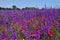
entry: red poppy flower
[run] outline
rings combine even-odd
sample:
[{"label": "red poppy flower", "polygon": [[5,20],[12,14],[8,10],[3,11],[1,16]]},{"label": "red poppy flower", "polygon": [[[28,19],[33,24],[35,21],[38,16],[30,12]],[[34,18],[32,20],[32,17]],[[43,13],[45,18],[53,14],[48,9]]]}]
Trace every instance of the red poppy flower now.
[{"label": "red poppy flower", "polygon": [[30,31],[30,35],[31,37],[35,36],[36,38],[36,34],[34,34],[31,32]]},{"label": "red poppy flower", "polygon": [[53,25],[48,28],[50,29],[54,29],[54,25]]},{"label": "red poppy flower", "polygon": [[6,26],[2,25],[1,28],[4,29],[5,27]]},{"label": "red poppy flower", "polygon": [[52,28],[53,29],[54,29],[54,25],[50,27]]},{"label": "red poppy flower", "polygon": [[30,36],[34,35],[32,34],[34,33],[30,32]]},{"label": "red poppy flower", "polygon": [[27,23],[31,23],[30,19],[29,21],[28,19]]},{"label": "red poppy flower", "polygon": [[53,32],[50,30],[48,30],[48,32],[49,36],[53,36]]},{"label": "red poppy flower", "polygon": [[20,31],[22,28],[21,24],[19,27]]},{"label": "red poppy flower", "polygon": [[36,19],[36,17],[30,19],[33,21],[37,20]]},{"label": "red poppy flower", "polygon": [[24,33],[25,33],[25,30],[21,29],[21,32]]},{"label": "red poppy flower", "polygon": [[4,37],[4,40],[6,40],[6,37]]},{"label": "red poppy flower", "polygon": [[32,27],[35,29],[33,30],[37,30],[37,27],[36,26]]}]

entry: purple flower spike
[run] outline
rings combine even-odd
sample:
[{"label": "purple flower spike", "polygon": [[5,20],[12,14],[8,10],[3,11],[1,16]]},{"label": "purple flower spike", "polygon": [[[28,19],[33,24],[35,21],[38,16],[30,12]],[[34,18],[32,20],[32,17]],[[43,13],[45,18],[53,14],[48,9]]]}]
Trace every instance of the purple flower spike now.
[{"label": "purple flower spike", "polygon": [[26,37],[29,37],[27,30],[24,34]]},{"label": "purple flower spike", "polygon": [[11,37],[10,35],[11,40],[14,39],[18,38],[17,37],[16,34],[11,34]]},{"label": "purple flower spike", "polygon": [[29,40],[31,40],[30,36],[28,39]]},{"label": "purple flower spike", "polygon": [[56,22],[56,29],[58,29],[59,25],[58,24],[60,23]]},{"label": "purple flower spike", "polygon": [[12,38],[11,38],[10,40],[16,40]]}]

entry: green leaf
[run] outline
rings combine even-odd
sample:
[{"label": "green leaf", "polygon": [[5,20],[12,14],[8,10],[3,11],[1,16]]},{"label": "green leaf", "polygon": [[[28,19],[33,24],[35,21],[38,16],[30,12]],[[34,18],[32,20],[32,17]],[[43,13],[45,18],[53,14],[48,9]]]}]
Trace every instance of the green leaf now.
[{"label": "green leaf", "polygon": [[57,38],[57,40],[60,40],[60,38]]},{"label": "green leaf", "polygon": [[58,33],[59,32],[55,29],[54,28],[53,33],[57,35]]}]

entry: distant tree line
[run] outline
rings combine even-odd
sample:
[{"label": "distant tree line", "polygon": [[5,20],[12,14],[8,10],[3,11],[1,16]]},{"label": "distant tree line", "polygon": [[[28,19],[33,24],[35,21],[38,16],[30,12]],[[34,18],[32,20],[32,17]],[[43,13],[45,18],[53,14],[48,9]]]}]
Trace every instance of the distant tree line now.
[{"label": "distant tree line", "polygon": [[0,10],[13,10],[11,9],[15,10],[14,9],[20,10],[20,8],[18,8],[14,5],[13,4],[12,8],[6,8],[0,7]]},{"label": "distant tree line", "polygon": [[[18,8],[14,5],[13,4],[12,8],[6,8],[0,7],[0,11],[1,9],[4,10],[13,10],[11,9],[16,10],[14,9],[20,10],[20,8]],[[38,9],[34,7],[24,7],[26,8],[22,8],[22,10],[26,10],[30,9],[30,10],[34,9]]]},{"label": "distant tree line", "polygon": [[[6,8],[0,7],[0,10],[20,10],[20,8],[18,8],[14,5],[13,4],[12,8]],[[31,10],[38,9],[40,8],[30,7],[24,7],[26,8],[22,8],[22,10]],[[54,8],[43,8],[40,10],[46,10],[49,9],[47,10],[52,9],[56,9]],[[60,8],[58,8],[59,9],[60,11]]]},{"label": "distant tree line", "polygon": [[32,7],[24,7],[26,8],[22,8],[22,10],[26,10],[30,9],[31,10],[36,9],[38,8]]}]

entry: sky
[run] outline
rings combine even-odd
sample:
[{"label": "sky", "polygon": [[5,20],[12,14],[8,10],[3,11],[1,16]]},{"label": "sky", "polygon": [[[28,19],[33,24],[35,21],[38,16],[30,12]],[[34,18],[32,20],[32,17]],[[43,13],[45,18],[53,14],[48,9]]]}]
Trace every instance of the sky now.
[{"label": "sky", "polygon": [[0,0],[0,7],[8,8],[12,8],[13,5],[15,5],[19,8],[30,7],[41,8],[45,7],[45,3],[46,5],[46,7],[51,8],[49,7],[57,8],[55,7],[60,7],[60,0]]}]

